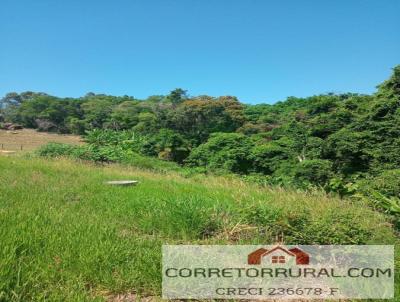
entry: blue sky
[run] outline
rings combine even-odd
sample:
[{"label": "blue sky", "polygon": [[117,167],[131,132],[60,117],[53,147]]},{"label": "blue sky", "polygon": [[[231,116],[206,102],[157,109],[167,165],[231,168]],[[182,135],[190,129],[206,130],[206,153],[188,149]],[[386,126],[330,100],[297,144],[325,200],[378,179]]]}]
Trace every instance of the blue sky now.
[{"label": "blue sky", "polygon": [[177,87],[187,89],[190,95],[208,94],[213,96],[234,95],[246,103],[272,103],[290,96],[306,96],[329,92],[348,92],[371,93],[379,83],[390,75],[392,67],[400,63],[400,0],[375,1],[363,0],[294,0],[290,1],[248,0],[82,0],[1,0],[0,8],[0,95],[13,91],[41,91],[60,96],[81,96],[88,92],[133,96],[139,98],[157,94],[165,94]]}]

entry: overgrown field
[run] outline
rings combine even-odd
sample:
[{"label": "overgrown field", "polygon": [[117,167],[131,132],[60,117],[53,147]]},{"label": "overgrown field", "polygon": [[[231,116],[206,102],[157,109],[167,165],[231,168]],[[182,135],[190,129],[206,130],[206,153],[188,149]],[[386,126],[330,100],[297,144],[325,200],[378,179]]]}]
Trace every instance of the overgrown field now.
[{"label": "overgrown field", "polygon": [[[205,176],[194,176],[187,178],[172,173],[158,173],[115,165],[100,166],[63,159],[55,160],[14,157],[0,157],[0,301],[102,301],[111,295],[134,292],[143,295],[161,295],[161,245],[187,243],[209,244],[213,243],[230,244],[253,243],[270,244],[279,241],[290,244],[395,244],[397,240],[394,232],[384,215],[370,209],[364,204],[329,197],[320,192],[306,193],[277,189],[262,188],[233,179]],[[105,180],[134,179],[140,182],[136,187],[113,187],[104,185]]]}]

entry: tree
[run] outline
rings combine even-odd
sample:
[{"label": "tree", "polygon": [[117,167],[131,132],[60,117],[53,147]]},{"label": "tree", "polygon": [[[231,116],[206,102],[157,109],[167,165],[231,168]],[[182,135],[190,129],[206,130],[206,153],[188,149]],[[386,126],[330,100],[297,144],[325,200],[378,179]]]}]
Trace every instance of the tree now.
[{"label": "tree", "polygon": [[102,98],[91,97],[88,101],[86,101],[82,104],[82,108],[84,113],[85,118],[84,119],[86,124],[85,128],[89,130],[97,128],[102,128],[110,117],[112,110],[112,103],[110,100]]},{"label": "tree", "polygon": [[192,141],[194,145],[198,145],[206,141],[211,133],[220,132],[233,132],[242,125],[244,120],[243,109],[244,107],[235,99],[228,97],[222,97],[215,99],[208,96],[202,96],[185,101],[181,104],[173,111],[172,110],[168,116],[168,126],[173,129],[183,134]]},{"label": "tree", "polygon": [[258,172],[269,175],[273,174],[284,163],[288,161],[295,162],[295,156],[292,151],[293,141],[286,138],[282,138],[279,140],[256,145],[251,151],[251,158],[254,164],[255,170]]},{"label": "tree", "polygon": [[14,105],[14,106],[17,105],[17,106],[21,104],[22,100],[22,98],[18,93],[14,92],[9,92],[11,93],[7,93],[4,97],[0,99],[0,109],[2,108],[6,108],[7,106]]},{"label": "tree", "polygon": [[224,170],[236,173],[246,173],[252,170],[252,164],[249,156],[252,143],[247,137],[242,134],[234,133],[213,133],[208,141],[194,149],[186,161],[189,166],[203,166],[213,170]]},{"label": "tree", "polygon": [[297,164],[294,169],[294,176],[297,181],[301,183],[309,183],[316,184],[321,186],[326,185],[329,180],[334,174],[332,170],[333,165],[331,161],[327,160],[319,159],[313,159],[309,160],[305,160]]},{"label": "tree", "polygon": [[393,68],[393,73],[390,78],[382,83],[382,84],[378,85],[378,89],[377,96],[380,97],[391,98],[395,98],[399,101],[400,93],[400,65],[398,65]]},{"label": "tree", "polygon": [[130,101],[125,101],[113,107],[111,112],[110,117],[108,124],[108,127],[117,130],[125,129],[129,129],[138,124],[139,118],[140,108],[137,107],[138,102]]},{"label": "tree", "polygon": [[138,116],[138,120],[139,122],[132,129],[146,135],[158,132],[157,131],[157,119],[155,114],[150,112],[141,112]]},{"label": "tree", "polygon": [[325,154],[326,157],[331,158],[337,171],[345,175],[347,175],[368,170],[369,165],[372,158],[370,152],[370,142],[371,140],[370,133],[364,132],[356,132],[347,128],[343,128],[328,138]]},{"label": "tree", "polygon": [[169,129],[161,129],[158,133],[147,137],[146,142],[142,144],[141,152],[146,155],[155,156],[159,157],[161,159],[173,161],[180,163],[187,157],[190,152],[189,142],[183,138],[183,136]]},{"label": "tree", "polygon": [[188,98],[187,93],[187,91],[180,88],[175,88],[177,89],[172,90],[168,96],[166,98],[167,102],[171,102],[172,104],[176,105],[181,103]]},{"label": "tree", "polygon": [[37,93],[31,91],[27,91],[19,94],[15,92],[11,92],[6,94],[3,98],[0,99],[0,108],[5,108],[8,106],[17,106],[21,105],[24,101],[27,101],[39,96],[49,96],[45,93],[41,92]]},{"label": "tree", "polygon": [[15,108],[15,114],[14,112],[13,122],[21,123],[24,127],[33,128],[38,128],[42,131],[57,131],[64,132],[67,130],[65,124],[68,117],[72,117],[77,114],[76,109],[72,103],[67,100],[62,100],[52,96],[45,95],[34,96],[30,101],[25,101]]}]

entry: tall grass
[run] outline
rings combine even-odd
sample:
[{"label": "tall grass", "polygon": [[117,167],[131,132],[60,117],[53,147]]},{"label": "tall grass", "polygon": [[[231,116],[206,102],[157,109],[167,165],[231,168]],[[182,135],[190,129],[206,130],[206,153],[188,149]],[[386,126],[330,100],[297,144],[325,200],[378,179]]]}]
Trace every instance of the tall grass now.
[{"label": "tall grass", "polygon": [[[331,198],[320,192],[304,193],[279,189],[262,188],[246,183],[221,177],[201,176],[185,178],[174,172],[158,173],[119,165],[97,166],[64,159],[58,160],[10,158],[0,157],[0,301],[102,301],[108,293],[137,292],[144,295],[159,295],[161,284],[161,245],[168,243],[230,244],[257,243],[269,244],[280,241],[290,244],[392,244],[397,242],[393,229],[384,216],[371,210],[362,203],[354,204],[339,199]],[[103,185],[106,180],[133,179],[140,181],[136,187],[115,187]]]}]

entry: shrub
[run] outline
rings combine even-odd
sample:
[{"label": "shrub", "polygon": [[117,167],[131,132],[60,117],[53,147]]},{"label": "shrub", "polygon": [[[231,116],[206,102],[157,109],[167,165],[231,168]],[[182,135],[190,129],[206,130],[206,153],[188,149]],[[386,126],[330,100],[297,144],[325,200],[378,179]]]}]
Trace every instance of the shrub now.
[{"label": "shrub", "polygon": [[246,182],[260,185],[261,186],[267,186],[272,184],[272,177],[268,175],[264,175],[260,174],[252,173],[253,174],[249,174],[241,176],[241,179]]},{"label": "shrub", "polygon": [[128,150],[139,151],[143,143],[144,138],[132,131],[124,130],[120,131],[110,130],[106,130],[94,129],[86,132],[85,137],[85,141],[90,145],[100,147],[109,146],[113,146],[118,147],[124,150]]},{"label": "shrub", "polygon": [[164,161],[159,159],[145,156],[142,155],[134,152],[133,152],[127,156],[120,161],[121,163],[131,165],[140,168],[160,172],[177,171],[181,171],[181,167],[177,164],[173,162]]},{"label": "shrub", "polygon": [[293,142],[289,139],[284,138],[276,141],[272,141],[255,146],[251,151],[251,158],[254,164],[256,171],[265,174],[271,174],[278,170],[281,164],[287,162],[291,160],[291,158],[293,162],[294,157],[290,150],[290,146]]},{"label": "shrub", "polygon": [[332,170],[332,164],[329,160],[315,159],[310,160],[305,160],[297,164],[294,173],[295,178],[300,182],[308,182],[319,185],[325,185],[328,181],[333,175]]},{"label": "shrub", "polygon": [[67,144],[57,143],[50,143],[38,149],[37,153],[39,156],[52,157],[56,157],[65,156],[77,159],[99,162],[111,162],[122,163],[146,169],[160,171],[158,172],[179,171],[181,170],[180,166],[172,162],[167,162],[154,158],[143,156],[131,150],[124,150],[123,148],[116,146],[105,146],[101,147],[93,145],[76,146]]},{"label": "shrub", "polygon": [[363,191],[367,191],[367,188],[370,188],[379,192],[386,196],[400,197],[400,169],[394,169],[390,170],[384,171],[379,175],[375,177],[363,180],[359,182],[360,189]]},{"label": "shrub", "polygon": [[362,223],[362,220],[356,214],[349,212],[338,211],[338,209],[330,209],[320,216],[314,218],[307,224],[304,227],[301,231],[301,237],[297,237],[296,243],[301,244],[367,244],[370,240],[372,234],[370,227]]},{"label": "shrub", "polygon": [[51,142],[41,147],[37,150],[38,155],[48,157],[71,156],[76,146],[60,143],[55,143]]},{"label": "shrub", "polygon": [[249,224],[261,226],[274,225],[277,221],[283,217],[283,209],[266,203],[261,203],[263,204],[253,205],[250,207],[245,208],[241,210],[241,215],[244,219],[245,222]]},{"label": "shrub", "polygon": [[68,156],[79,159],[96,161],[101,162],[117,162],[122,160],[127,157],[127,152],[120,148],[116,148],[107,146],[103,147],[99,147],[91,145],[78,146],[66,144],[58,143],[50,143],[39,148],[37,152],[39,156],[54,157],[64,156]]},{"label": "shrub", "polygon": [[141,146],[140,151],[143,155],[156,156],[161,159],[166,160],[174,161],[180,163],[189,155],[189,142],[185,140],[183,136],[178,133],[168,129],[161,129],[158,133],[146,138],[146,139]]},{"label": "shrub", "polygon": [[223,170],[236,173],[245,173],[251,170],[252,168],[251,162],[249,157],[251,145],[250,140],[242,134],[234,133],[213,133],[207,142],[194,149],[186,161],[185,161],[188,166],[201,166],[206,167],[211,170]]}]

